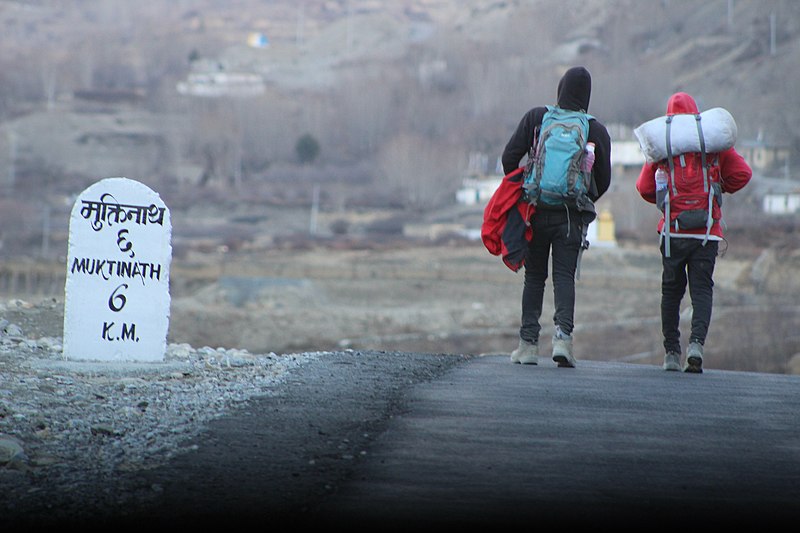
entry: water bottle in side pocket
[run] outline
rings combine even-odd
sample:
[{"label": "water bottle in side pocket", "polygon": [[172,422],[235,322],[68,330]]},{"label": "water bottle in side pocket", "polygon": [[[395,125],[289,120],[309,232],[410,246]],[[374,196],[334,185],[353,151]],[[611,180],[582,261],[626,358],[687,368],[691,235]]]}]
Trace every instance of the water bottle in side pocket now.
[{"label": "water bottle in side pocket", "polygon": [[663,212],[668,192],[668,177],[666,171],[659,167],[655,173],[656,197],[656,206]]}]

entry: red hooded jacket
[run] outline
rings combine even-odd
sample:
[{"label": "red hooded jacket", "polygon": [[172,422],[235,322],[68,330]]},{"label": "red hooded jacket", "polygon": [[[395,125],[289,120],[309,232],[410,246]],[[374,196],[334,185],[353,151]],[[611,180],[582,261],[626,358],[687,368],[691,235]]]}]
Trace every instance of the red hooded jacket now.
[{"label": "red hooded jacket", "polygon": [[[707,154],[708,161],[718,156],[719,172],[719,179],[723,193],[733,193],[741,189],[748,183],[752,176],[752,170],[745,160],[733,147],[717,154]],[[645,163],[636,182],[636,188],[643,199],[650,203],[656,204],[655,173],[658,167],[667,165],[665,161],[650,163]],[[678,92],[670,97],[667,107],[667,115],[671,115],[687,113],[698,114],[699,110],[694,99],[686,93]],[[699,153],[683,154],[685,166],[681,165],[680,156],[674,157],[674,179],[677,185],[689,172],[684,169],[693,169],[701,167],[701,157]],[[693,235],[706,235],[706,228],[687,230],[676,229],[672,223],[670,233],[674,237]],[[710,231],[711,238],[722,239],[723,235],[722,227],[719,220],[720,216],[716,216]],[[664,225],[663,215],[658,225],[658,231],[662,232]],[[715,201],[714,211],[720,210]]]}]

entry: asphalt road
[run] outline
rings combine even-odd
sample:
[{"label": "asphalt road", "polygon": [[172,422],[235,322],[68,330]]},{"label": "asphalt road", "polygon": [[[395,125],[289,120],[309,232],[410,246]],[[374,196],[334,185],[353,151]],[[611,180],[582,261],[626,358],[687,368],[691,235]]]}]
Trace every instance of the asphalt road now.
[{"label": "asphalt road", "polygon": [[535,366],[511,365],[505,356],[476,358],[451,370],[440,378],[413,388],[405,415],[395,418],[348,485],[323,506],[319,519],[343,521],[358,519],[370,524],[484,526],[508,525],[649,526],[671,524],[685,528],[693,525],[781,525],[800,516],[800,376],[776,375],[707,370],[703,375],[668,372],[651,365],[580,361],[576,369],[558,368],[548,359]]},{"label": "asphalt road", "polygon": [[249,402],[242,410],[214,422],[197,441],[197,449],[174,459],[167,467],[141,474],[143,484],[163,486],[161,497],[152,505],[117,515],[128,527],[237,527],[246,525],[277,531],[327,527],[383,531],[425,526],[446,529],[507,526],[581,526],[626,527],[732,525],[784,526],[785,521],[800,518],[800,376],[708,370],[700,375],[664,371],[656,365],[579,361],[576,369],[558,368],[546,358],[536,366],[512,365],[505,355],[474,357],[439,354],[408,354],[377,352],[341,352],[301,368],[278,392]]}]

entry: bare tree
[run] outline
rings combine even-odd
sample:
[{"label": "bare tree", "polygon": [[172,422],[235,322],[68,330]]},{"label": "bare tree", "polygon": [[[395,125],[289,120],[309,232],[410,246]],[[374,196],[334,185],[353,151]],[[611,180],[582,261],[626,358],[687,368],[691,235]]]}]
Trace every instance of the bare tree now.
[{"label": "bare tree", "polygon": [[383,68],[380,73],[365,79],[362,73],[353,72],[346,74],[330,100],[327,103],[329,112],[325,114],[321,123],[325,130],[337,132],[335,137],[328,140],[332,143],[339,143],[340,153],[356,158],[373,156],[386,139],[392,136],[397,129],[403,127],[400,123],[405,110],[401,102],[406,95],[414,90],[413,82],[399,72]]},{"label": "bare tree", "polygon": [[382,174],[379,181],[381,186],[396,191],[409,207],[420,209],[433,207],[446,203],[452,203],[452,198],[458,186],[466,155],[462,148],[449,146],[438,141],[408,134],[400,134],[384,145],[379,158]]},{"label": "bare tree", "polygon": [[268,92],[262,97],[240,101],[243,158],[260,167],[276,161],[289,161],[295,159],[294,147],[298,136],[307,131],[319,139],[322,149],[326,148],[330,134],[320,134],[318,128],[304,128],[302,124],[298,124],[297,116],[302,113],[301,104],[309,101],[293,99],[279,93]]},{"label": "bare tree", "polygon": [[203,166],[201,185],[205,185],[215,181],[219,183],[227,179],[237,186],[241,161],[241,129],[239,113],[231,100],[213,100],[200,98],[193,102],[186,148],[187,155]]}]

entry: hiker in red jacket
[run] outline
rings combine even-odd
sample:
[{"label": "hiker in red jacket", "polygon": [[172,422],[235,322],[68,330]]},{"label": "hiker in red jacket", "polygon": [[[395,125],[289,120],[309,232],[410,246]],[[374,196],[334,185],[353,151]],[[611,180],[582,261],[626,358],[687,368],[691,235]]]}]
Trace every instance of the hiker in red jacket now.
[{"label": "hiker in red jacket", "polygon": [[[532,237],[527,247],[524,263],[525,272],[519,345],[511,354],[512,363],[538,364],[540,326],[539,320],[542,312],[545,283],[548,277],[549,261],[552,255],[552,277],[554,296],[554,313],[553,360],[561,367],[575,367],[575,361],[572,348],[574,322],[575,294],[575,280],[580,251],[584,245],[584,229],[594,219],[593,203],[603,195],[609,187],[611,176],[610,152],[611,142],[607,129],[600,121],[593,118],[589,120],[588,141],[595,144],[595,158],[591,173],[591,184],[588,196],[590,210],[578,210],[573,207],[548,207],[542,204],[537,206],[531,221]],[[540,128],[547,109],[542,106],[530,109],[522,118],[507,144],[502,155],[502,164],[506,175],[517,169],[534,142],[535,132]],[[566,71],[559,82],[557,90],[557,104],[560,109],[588,112],[591,91],[591,75],[585,67],[573,67]]]},{"label": "hiker in red jacket", "polygon": [[[718,186],[719,196],[713,195],[712,219],[689,229],[682,227],[677,218],[693,204],[705,205],[706,201],[697,199],[703,194],[702,153],[676,154],[671,163],[668,159],[644,164],[635,186],[643,199],[650,203],[656,204],[656,189],[655,176],[658,169],[672,173],[670,179],[669,222],[662,216],[657,228],[662,235],[660,246],[662,257],[662,282],[661,315],[663,342],[666,352],[663,368],[669,371],[680,371],[681,352],[679,324],[681,302],[688,284],[692,307],[691,330],[684,372],[702,373],[703,349],[711,320],[713,291],[713,274],[719,243],[724,237],[721,222],[721,193],[733,193],[743,188],[751,178],[753,172],[742,156],[733,147],[717,153],[704,154],[709,169],[706,175]],[[667,117],[682,114],[699,114],[695,100],[687,93],[677,92],[670,97],[667,107]],[[694,188],[701,192],[694,201],[690,191]]]}]

